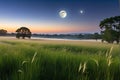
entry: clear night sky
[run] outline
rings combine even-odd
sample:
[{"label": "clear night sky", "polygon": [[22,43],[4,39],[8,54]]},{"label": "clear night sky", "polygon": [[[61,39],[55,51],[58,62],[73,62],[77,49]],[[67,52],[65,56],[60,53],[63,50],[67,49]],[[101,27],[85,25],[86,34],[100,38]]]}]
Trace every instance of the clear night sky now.
[{"label": "clear night sky", "polygon": [[[8,30],[8,32],[15,32],[16,29],[22,26],[26,26],[26,27],[30,28],[33,33],[75,33],[79,32],[80,33],[99,32],[99,22],[105,18],[113,16],[117,16],[120,15],[120,13],[119,0],[0,0],[0,29],[2,28]],[[59,11],[62,11],[60,10],[65,10],[67,13],[67,17],[63,19],[59,16]],[[83,14],[80,13],[80,10],[84,11],[83,12]]]}]

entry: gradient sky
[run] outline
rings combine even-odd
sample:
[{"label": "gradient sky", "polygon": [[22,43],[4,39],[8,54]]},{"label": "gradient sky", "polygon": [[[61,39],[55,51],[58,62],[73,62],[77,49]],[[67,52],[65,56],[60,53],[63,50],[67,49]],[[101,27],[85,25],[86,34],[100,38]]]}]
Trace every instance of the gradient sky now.
[{"label": "gradient sky", "polygon": [[[116,16],[120,15],[120,13],[119,0],[0,0],[0,29],[5,29],[9,31],[7,32],[15,32],[16,29],[22,26],[28,27],[34,33],[91,33],[98,32],[100,31],[99,26],[100,21],[107,17]],[[61,17],[60,19],[59,12],[60,10],[64,10],[67,11],[67,17],[63,19]],[[82,10],[85,12],[82,14],[80,14],[80,10]]]}]

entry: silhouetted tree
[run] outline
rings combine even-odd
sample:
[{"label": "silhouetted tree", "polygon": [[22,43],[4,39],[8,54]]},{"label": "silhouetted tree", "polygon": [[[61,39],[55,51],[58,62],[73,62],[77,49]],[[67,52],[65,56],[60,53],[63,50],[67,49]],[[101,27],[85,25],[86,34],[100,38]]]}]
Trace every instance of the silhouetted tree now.
[{"label": "silhouetted tree", "polygon": [[31,38],[31,32],[28,28],[24,27],[22,27],[16,30],[16,33],[17,31],[16,38],[20,39],[18,38],[22,37],[24,39],[26,37]]},{"label": "silhouetted tree", "polygon": [[100,27],[102,31],[101,31],[103,42],[104,40],[107,41],[109,43],[113,43],[115,40],[118,44],[120,41],[120,16],[117,16],[113,17],[107,18],[100,22]]},{"label": "silhouetted tree", "polygon": [[1,29],[0,30],[0,35],[2,35],[2,36],[7,34],[7,30]]}]

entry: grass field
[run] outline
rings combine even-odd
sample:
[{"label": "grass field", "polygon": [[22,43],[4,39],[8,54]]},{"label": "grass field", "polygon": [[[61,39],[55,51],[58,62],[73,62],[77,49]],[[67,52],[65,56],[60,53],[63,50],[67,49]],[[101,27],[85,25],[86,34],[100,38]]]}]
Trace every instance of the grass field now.
[{"label": "grass field", "polygon": [[67,41],[47,40],[20,40],[8,38],[0,38],[0,80],[120,80],[120,45],[103,43],[97,42],[74,41]]}]

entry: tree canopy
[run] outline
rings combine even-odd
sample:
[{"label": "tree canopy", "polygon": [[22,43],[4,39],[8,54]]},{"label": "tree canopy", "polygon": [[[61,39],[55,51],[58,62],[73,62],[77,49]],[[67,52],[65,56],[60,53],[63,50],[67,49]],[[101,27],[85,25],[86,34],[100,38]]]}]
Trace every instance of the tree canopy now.
[{"label": "tree canopy", "polygon": [[26,37],[31,38],[31,33],[30,29],[29,29],[26,27],[21,27],[16,30],[17,34],[16,33],[16,38],[18,38],[22,37],[24,39]]},{"label": "tree canopy", "polygon": [[101,31],[103,42],[104,40],[107,41],[109,43],[113,43],[115,40],[118,44],[120,41],[120,16],[117,16],[113,17],[107,18],[100,22],[100,25],[99,25],[101,29]]},{"label": "tree canopy", "polygon": [[1,29],[0,30],[0,35],[6,35],[7,34],[7,30]]}]

